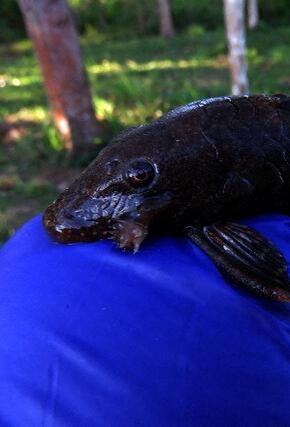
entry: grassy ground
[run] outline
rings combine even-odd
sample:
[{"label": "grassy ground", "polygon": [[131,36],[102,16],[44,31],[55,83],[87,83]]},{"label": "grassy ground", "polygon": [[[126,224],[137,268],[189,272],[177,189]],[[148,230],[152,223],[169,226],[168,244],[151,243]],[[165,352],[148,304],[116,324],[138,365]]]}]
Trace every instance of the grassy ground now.
[{"label": "grassy ground", "polygon": [[[205,33],[200,29],[192,29],[191,34],[181,35],[169,41],[156,38],[115,42],[84,40],[82,44],[84,57],[90,80],[94,100],[99,118],[104,121],[111,135],[128,126],[147,121],[159,116],[170,108],[199,98],[228,94],[230,90],[226,57],[226,50],[223,31],[212,33]],[[1,62],[0,77],[0,243],[7,239],[20,224],[37,212],[41,211],[79,172],[80,167],[69,166],[55,132],[50,122],[48,105],[42,86],[40,74],[29,42],[25,41],[13,45],[0,47]],[[288,93],[290,86],[290,28],[261,28],[248,37],[251,92]]]}]

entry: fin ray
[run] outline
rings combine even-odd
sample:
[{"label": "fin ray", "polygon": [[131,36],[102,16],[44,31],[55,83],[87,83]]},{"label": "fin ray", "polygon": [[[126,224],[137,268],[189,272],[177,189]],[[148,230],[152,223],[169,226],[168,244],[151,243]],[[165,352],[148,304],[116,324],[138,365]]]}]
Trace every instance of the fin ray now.
[{"label": "fin ray", "polygon": [[194,243],[195,243],[210,256],[215,263],[222,275],[234,285],[238,285],[260,296],[273,299],[279,301],[285,301],[290,302],[290,282],[287,271],[287,262],[284,257],[275,246],[258,232],[245,225],[233,223],[227,223],[223,224],[216,224],[202,228],[186,227],[186,233]]}]

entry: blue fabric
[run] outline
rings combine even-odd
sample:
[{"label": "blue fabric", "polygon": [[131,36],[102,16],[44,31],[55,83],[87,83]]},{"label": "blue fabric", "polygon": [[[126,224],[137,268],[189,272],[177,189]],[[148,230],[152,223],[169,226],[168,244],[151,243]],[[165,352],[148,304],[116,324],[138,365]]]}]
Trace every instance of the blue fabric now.
[{"label": "blue fabric", "polygon": [[[88,244],[60,245],[51,241],[42,228],[40,216],[25,225],[0,251],[0,426],[113,427],[131,427],[135,426],[164,427],[290,426],[290,305],[258,299],[225,283],[213,264],[201,251],[185,238],[155,237],[148,240],[136,255],[120,252],[110,240]],[[290,261],[290,237],[289,218],[278,214],[246,221],[278,245]]]}]

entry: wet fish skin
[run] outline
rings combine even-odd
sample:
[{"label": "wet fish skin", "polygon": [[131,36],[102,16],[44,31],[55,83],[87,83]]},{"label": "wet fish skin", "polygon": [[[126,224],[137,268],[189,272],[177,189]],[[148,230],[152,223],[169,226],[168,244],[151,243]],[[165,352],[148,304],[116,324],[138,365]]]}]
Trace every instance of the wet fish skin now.
[{"label": "wet fish skin", "polygon": [[[211,257],[226,279],[261,296],[283,301],[290,301],[290,288],[285,259],[273,245],[253,230],[236,229],[226,224],[250,215],[269,212],[289,213],[290,167],[290,97],[283,95],[255,95],[249,96],[215,98],[194,102],[171,111],[158,120],[129,130],[119,135],[107,146],[77,180],[48,207],[44,216],[44,223],[49,233],[59,242],[68,243],[113,238],[121,248],[137,251],[150,230],[155,227],[170,233],[174,232],[185,233]],[[272,266],[272,276],[266,267],[267,263]],[[263,261],[257,252],[263,252]]]}]

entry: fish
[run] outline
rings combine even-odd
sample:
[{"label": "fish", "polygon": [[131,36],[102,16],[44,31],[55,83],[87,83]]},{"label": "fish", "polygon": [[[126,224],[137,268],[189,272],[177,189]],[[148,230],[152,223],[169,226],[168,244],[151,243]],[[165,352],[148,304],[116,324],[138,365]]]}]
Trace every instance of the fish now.
[{"label": "fish", "polygon": [[199,100],[177,108],[150,123],[130,128],[115,137],[83,172],[46,210],[43,217],[45,227],[54,240],[60,243],[88,242],[103,239],[113,239],[120,249],[137,252],[148,233],[158,232],[184,235],[208,255],[227,282],[260,297],[290,303],[290,283],[287,270],[287,262],[282,253],[267,239],[257,231],[241,223],[242,219],[254,215],[274,212],[290,214],[290,97],[283,94],[261,95],[226,96]]}]

